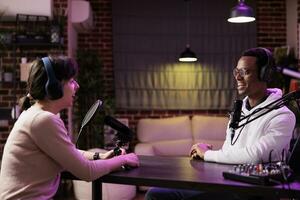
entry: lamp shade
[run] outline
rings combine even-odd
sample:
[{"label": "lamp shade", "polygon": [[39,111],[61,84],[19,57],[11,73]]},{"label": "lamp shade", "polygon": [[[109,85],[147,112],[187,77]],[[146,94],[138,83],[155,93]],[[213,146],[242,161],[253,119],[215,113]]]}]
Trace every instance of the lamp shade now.
[{"label": "lamp shade", "polygon": [[232,7],[230,18],[229,17],[227,21],[233,23],[245,23],[255,21],[254,13],[252,8],[248,6],[244,3],[244,0],[239,0],[239,1],[238,5],[233,8]]},{"label": "lamp shade", "polygon": [[192,51],[190,49],[188,45],[185,50],[180,54],[179,61],[182,62],[193,62],[197,61],[197,59],[196,54]]}]

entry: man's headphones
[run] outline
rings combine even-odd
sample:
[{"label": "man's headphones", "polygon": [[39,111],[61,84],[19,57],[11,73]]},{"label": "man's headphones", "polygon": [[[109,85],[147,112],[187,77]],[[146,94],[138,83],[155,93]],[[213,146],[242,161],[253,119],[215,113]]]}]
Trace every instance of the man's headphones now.
[{"label": "man's headphones", "polygon": [[266,82],[270,81],[270,79],[272,75],[273,74],[275,69],[273,65],[274,65],[273,57],[271,52],[267,49],[265,48],[259,47],[259,49],[263,50],[267,57],[267,62],[261,67],[258,68],[260,69],[258,74],[259,76],[259,80]]},{"label": "man's headphones", "polygon": [[63,89],[60,81],[56,79],[56,77],[49,57],[44,57],[42,59],[45,69],[47,76],[47,81],[45,87],[46,94],[49,99],[54,100],[61,98],[63,95]]}]

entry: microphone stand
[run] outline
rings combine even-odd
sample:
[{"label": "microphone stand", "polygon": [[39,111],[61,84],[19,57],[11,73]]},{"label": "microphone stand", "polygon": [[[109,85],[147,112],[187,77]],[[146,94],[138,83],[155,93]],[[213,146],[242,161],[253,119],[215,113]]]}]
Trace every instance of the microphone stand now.
[{"label": "microphone stand", "polygon": [[[115,156],[121,155],[122,151],[121,153],[121,148],[124,147],[128,147],[130,142],[132,139],[132,138],[123,134],[122,132],[118,131],[114,138],[112,139],[116,142],[116,146],[113,150]],[[121,168],[125,170],[131,169],[131,167],[127,165],[123,165]]]},{"label": "microphone stand", "polygon": [[120,122],[116,119],[110,116],[106,116],[104,119],[104,123],[112,128],[117,131],[114,138],[113,139],[114,142],[116,142],[116,146],[114,149],[114,154],[116,155],[120,155],[121,153],[120,147],[129,146],[129,143],[132,139],[133,132],[126,126]]},{"label": "microphone stand", "polygon": [[130,134],[130,136],[123,133],[119,131],[118,131],[113,139],[114,143],[115,141],[116,147],[114,149],[114,154],[116,155],[120,155],[121,153],[121,152],[120,148],[124,147],[128,147],[131,140],[132,140],[132,136]]},{"label": "microphone stand", "polygon": [[[255,111],[250,114],[240,118],[239,122],[238,120],[238,126],[235,128],[237,129],[244,126],[249,123],[270,112],[273,110],[275,110],[282,107],[291,101],[296,100],[300,98],[300,90],[299,90],[292,92],[285,95],[279,99],[276,100],[272,102],[261,108],[256,109]],[[258,114],[258,115],[251,119],[249,118],[261,111],[263,111],[262,113]],[[247,121],[239,125],[239,123],[243,121],[245,120]],[[299,110],[299,106],[297,102],[297,104]],[[264,111],[262,110],[266,110]]]}]

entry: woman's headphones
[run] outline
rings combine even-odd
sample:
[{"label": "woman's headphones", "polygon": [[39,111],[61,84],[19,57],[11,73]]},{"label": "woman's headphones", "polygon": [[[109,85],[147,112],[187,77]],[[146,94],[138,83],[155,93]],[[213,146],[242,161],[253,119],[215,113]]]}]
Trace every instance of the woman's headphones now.
[{"label": "woman's headphones", "polygon": [[61,82],[56,78],[51,62],[49,57],[44,57],[42,59],[45,69],[47,76],[47,81],[45,87],[46,94],[49,99],[54,100],[61,98],[63,95],[63,90]]}]

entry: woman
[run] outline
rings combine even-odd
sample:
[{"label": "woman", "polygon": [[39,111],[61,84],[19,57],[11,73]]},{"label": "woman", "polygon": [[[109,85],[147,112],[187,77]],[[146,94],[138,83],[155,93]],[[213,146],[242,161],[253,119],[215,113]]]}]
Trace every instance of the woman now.
[{"label": "woman", "polygon": [[[21,107],[24,110],[14,125],[5,145],[0,173],[0,199],[51,199],[55,194],[59,186],[60,172],[67,170],[82,180],[91,181],[120,168],[121,166],[126,165],[136,167],[140,164],[137,157],[134,153],[113,157],[113,151],[102,154],[78,150],[71,141],[63,122],[57,114],[62,110],[73,105],[75,94],[79,86],[74,78],[77,73],[77,65],[71,59],[53,59],[45,56],[45,58],[34,61],[31,68],[27,84],[27,88],[28,92],[27,96],[21,99]],[[35,101],[31,107],[30,101]]]}]

